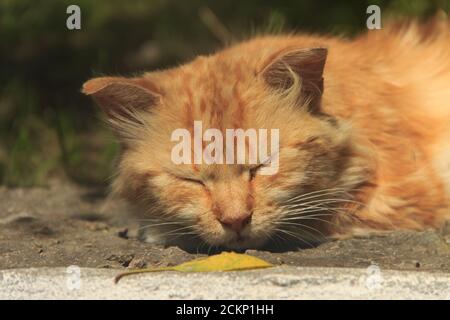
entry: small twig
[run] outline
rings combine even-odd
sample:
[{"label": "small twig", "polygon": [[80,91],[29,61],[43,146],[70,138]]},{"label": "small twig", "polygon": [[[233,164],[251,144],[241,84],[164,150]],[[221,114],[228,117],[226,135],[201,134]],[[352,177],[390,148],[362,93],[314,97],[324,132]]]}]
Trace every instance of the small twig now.
[{"label": "small twig", "polygon": [[216,38],[224,44],[228,44],[234,42],[234,38],[232,34],[218,18],[210,8],[206,7],[201,7],[199,10],[199,16],[201,20],[206,26],[214,35]]}]

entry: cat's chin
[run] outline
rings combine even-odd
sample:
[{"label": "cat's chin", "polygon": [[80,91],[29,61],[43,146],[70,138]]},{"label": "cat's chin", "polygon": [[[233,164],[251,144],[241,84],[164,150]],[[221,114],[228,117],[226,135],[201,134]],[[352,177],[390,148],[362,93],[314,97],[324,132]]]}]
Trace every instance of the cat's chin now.
[{"label": "cat's chin", "polygon": [[263,247],[266,242],[265,240],[261,239],[253,239],[250,238],[246,239],[240,239],[226,242],[221,245],[222,248],[229,249],[239,251],[241,251],[249,249],[258,249],[262,247]]},{"label": "cat's chin", "polygon": [[204,251],[210,253],[214,251],[231,250],[240,251],[244,251],[248,249],[258,249],[263,247],[266,243],[268,239],[245,237],[246,238],[225,239],[221,240],[217,239],[213,242],[198,238],[180,237],[176,239],[169,239],[146,232],[142,232],[139,237],[141,241],[142,241],[156,245],[166,246],[177,246],[186,251],[191,252],[200,252]]},{"label": "cat's chin", "polygon": [[221,239],[218,238],[211,241],[213,239],[202,239],[198,237],[189,237],[189,236],[174,238],[158,237],[156,233],[142,232],[139,237],[142,241],[156,245],[167,247],[174,246],[191,253],[201,253],[212,254],[220,252],[232,250],[232,251],[243,252],[247,250],[260,250],[274,252],[278,252],[295,251],[301,249],[311,248],[321,244],[326,239],[324,238],[322,242],[315,238],[304,241],[294,241],[297,239],[291,239],[282,243],[278,241],[271,241],[270,238],[248,236],[239,238],[233,236],[230,240],[230,235]]}]

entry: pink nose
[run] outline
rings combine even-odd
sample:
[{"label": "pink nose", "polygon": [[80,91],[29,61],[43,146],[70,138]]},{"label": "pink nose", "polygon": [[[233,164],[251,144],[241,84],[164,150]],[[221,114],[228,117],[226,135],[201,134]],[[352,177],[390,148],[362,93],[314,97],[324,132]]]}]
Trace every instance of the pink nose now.
[{"label": "pink nose", "polygon": [[223,216],[219,218],[218,219],[221,224],[226,227],[229,228],[238,233],[247,225],[251,222],[252,212],[247,212],[245,213],[244,213],[232,216]]}]

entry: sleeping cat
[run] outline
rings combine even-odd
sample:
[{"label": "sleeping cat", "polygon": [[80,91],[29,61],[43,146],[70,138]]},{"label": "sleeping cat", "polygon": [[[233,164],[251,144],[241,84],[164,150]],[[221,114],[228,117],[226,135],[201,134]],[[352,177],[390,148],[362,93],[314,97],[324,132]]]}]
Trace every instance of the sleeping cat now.
[{"label": "sleeping cat", "polygon": [[[344,237],[400,229],[418,230],[441,226],[450,216],[450,29],[446,23],[423,26],[412,23],[402,27],[393,26],[367,33],[352,40],[310,35],[282,35],[258,37],[229,47],[209,56],[200,56],[185,65],[132,78],[114,77],[95,78],[83,84],[83,92],[93,97],[101,107],[122,145],[117,174],[112,186],[113,192],[128,201],[140,220],[147,240],[200,248],[222,247],[240,249],[274,245],[283,247],[306,246],[334,237]],[[279,129],[278,171],[272,175],[259,174],[266,164],[261,158],[257,164],[176,164],[170,159],[174,143],[170,138],[175,129],[183,128],[193,133],[194,121],[201,121],[203,128],[232,129]]]}]

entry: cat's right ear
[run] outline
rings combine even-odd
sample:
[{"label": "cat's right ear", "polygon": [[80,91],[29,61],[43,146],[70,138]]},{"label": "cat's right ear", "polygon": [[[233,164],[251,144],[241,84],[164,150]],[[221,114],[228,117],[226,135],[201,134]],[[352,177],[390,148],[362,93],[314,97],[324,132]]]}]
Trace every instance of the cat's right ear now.
[{"label": "cat's right ear", "polygon": [[299,96],[303,101],[309,100],[309,110],[316,110],[320,107],[320,102],[324,87],[323,84],[323,75],[327,54],[327,48],[314,48],[286,49],[277,53],[268,59],[268,63],[264,66],[261,72],[267,84],[271,87],[278,89],[288,89],[293,83],[292,73],[294,73],[301,81]]},{"label": "cat's right ear", "polygon": [[149,82],[142,78],[101,77],[90,80],[83,84],[82,92],[87,95],[92,97],[109,118],[134,120],[132,116],[136,111],[143,111],[148,110],[153,106],[160,103],[161,96],[156,91]]}]

